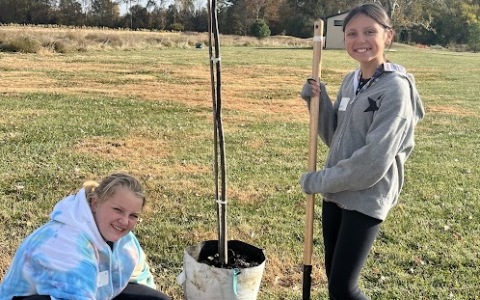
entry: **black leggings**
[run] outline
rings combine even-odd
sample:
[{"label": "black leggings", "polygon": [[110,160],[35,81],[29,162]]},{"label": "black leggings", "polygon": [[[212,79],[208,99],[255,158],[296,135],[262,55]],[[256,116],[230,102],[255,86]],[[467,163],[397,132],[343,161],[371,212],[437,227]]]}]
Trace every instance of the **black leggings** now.
[{"label": "black leggings", "polygon": [[[125,289],[118,296],[113,299],[116,300],[170,300],[170,297],[147,286],[138,284],[129,283]],[[11,300],[49,300],[52,298],[47,295],[32,295],[34,296],[20,297],[15,297]]]},{"label": "black leggings", "polygon": [[368,216],[358,212],[342,209],[335,204],[330,202],[323,201],[322,214],[322,220],[323,234],[325,249],[325,265],[328,284],[329,296],[331,300],[363,300],[369,298],[362,293],[358,286],[358,282],[359,276],[371,248],[380,228],[382,221]]}]

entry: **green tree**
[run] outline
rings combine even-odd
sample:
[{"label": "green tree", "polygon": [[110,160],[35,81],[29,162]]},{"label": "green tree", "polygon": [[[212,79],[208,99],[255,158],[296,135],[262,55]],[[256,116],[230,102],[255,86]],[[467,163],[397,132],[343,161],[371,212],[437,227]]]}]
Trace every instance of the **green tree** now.
[{"label": "green tree", "polygon": [[252,26],[259,20],[263,20],[269,29],[270,30],[274,27],[275,33],[279,34],[278,26],[282,21],[279,17],[279,7],[286,0],[245,0],[248,11],[248,23]]},{"label": "green tree", "polygon": [[480,22],[474,22],[469,25],[469,32],[468,43],[473,52],[476,53],[477,51],[480,47]]},{"label": "green tree", "polygon": [[120,13],[119,5],[117,3],[110,0],[93,0],[91,4],[91,22],[90,20],[91,25],[98,26],[113,27],[117,25],[119,19]]},{"label": "green tree", "polygon": [[195,5],[194,0],[174,0],[174,3],[177,9],[178,15],[177,23],[178,23],[182,24],[184,29],[182,30],[193,30],[192,21],[194,14],[195,9]]},{"label": "green tree", "polygon": [[468,26],[467,20],[462,12],[461,3],[457,0],[442,0],[442,5],[437,5],[425,10],[424,14],[428,14],[431,19],[429,26],[431,28],[427,28],[424,26],[419,26],[413,27],[412,34],[412,41],[428,44],[436,44],[444,46],[451,44],[462,44],[467,42],[468,34],[467,30]]},{"label": "green tree", "polygon": [[226,10],[226,22],[220,30],[221,32],[226,34],[243,35],[247,35],[249,30],[249,26],[251,23],[252,16],[249,14],[247,2],[244,0],[232,0]]},{"label": "green tree", "polygon": [[166,11],[166,29],[171,29],[171,25],[174,24],[179,24],[178,20],[179,21],[180,20],[179,15],[179,13],[177,8],[175,5],[171,4]]},{"label": "green tree", "polygon": [[27,18],[28,4],[28,0],[0,0],[0,23],[24,23]]},{"label": "green tree", "polygon": [[151,24],[151,28],[153,28],[161,30],[165,30],[167,26],[167,11],[164,7],[160,6],[156,6],[152,11],[150,14],[151,16],[150,20]]},{"label": "green tree", "polygon": [[206,7],[202,9],[196,10],[193,15],[192,18],[191,25],[192,23],[192,30],[193,30],[197,32],[207,32],[208,30],[208,11]]},{"label": "green tree", "polygon": [[139,5],[135,5],[130,8],[131,21],[130,28],[134,29],[147,28],[149,27],[149,23],[150,16],[146,8]]},{"label": "green tree", "polygon": [[287,0],[280,13],[281,19],[284,20],[285,28],[285,34],[287,35],[304,38],[311,37],[313,34],[313,24],[315,20],[324,16],[324,7],[321,0]]},{"label": "green tree", "polygon": [[252,36],[262,39],[261,38],[269,37],[271,33],[270,29],[267,23],[262,19],[258,19],[251,25],[250,30]]},{"label": "green tree", "polygon": [[34,0],[32,1],[28,1],[27,8],[27,12],[26,19],[24,22],[32,24],[47,24],[56,22],[53,8],[54,6],[54,1],[50,0]]},{"label": "green tree", "polygon": [[74,0],[60,0],[58,7],[57,16],[57,23],[61,25],[83,25],[84,20],[82,10],[82,6],[78,1]]}]

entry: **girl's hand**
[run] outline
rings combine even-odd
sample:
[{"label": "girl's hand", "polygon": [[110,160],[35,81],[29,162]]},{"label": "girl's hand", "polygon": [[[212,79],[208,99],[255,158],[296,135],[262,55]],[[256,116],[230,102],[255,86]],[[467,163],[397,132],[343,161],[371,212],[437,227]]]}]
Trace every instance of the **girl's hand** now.
[{"label": "girl's hand", "polygon": [[314,97],[320,95],[320,86],[316,79],[310,78],[308,78],[306,83],[304,85],[301,92],[301,96],[305,101],[309,102],[311,97]]},{"label": "girl's hand", "polygon": [[318,82],[314,79],[312,78],[307,79],[307,81],[309,84],[311,88],[313,93],[312,96],[316,97],[316,96],[320,95],[320,86]]}]

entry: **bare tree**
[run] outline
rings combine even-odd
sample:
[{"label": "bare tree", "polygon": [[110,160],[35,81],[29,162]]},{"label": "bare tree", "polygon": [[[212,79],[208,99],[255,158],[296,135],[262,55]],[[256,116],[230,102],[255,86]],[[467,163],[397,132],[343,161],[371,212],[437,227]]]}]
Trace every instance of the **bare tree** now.
[{"label": "bare tree", "polygon": [[395,27],[403,29],[408,29],[414,27],[421,27],[427,30],[434,30],[431,26],[433,18],[432,13],[434,7],[448,7],[446,2],[447,0],[374,0],[373,2],[379,3],[381,5],[385,8]]}]

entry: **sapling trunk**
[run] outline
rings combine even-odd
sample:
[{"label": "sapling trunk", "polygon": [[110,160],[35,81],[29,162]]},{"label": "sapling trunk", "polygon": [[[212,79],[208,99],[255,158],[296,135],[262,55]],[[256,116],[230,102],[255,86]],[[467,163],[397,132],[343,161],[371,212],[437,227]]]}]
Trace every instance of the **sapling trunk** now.
[{"label": "sapling trunk", "polygon": [[213,116],[214,122],[214,157],[215,189],[215,199],[217,203],[217,221],[218,243],[218,251],[220,261],[225,267],[228,263],[227,224],[227,208],[226,185],[226,169],[225,148],[222,119],[221,116],[222,107],[221,94],[221,70],[220,49],[217,10],[217,4],[216,0],[208,1],[209,16],[208,20],[209,32],[209,48],[210,64]]}]

